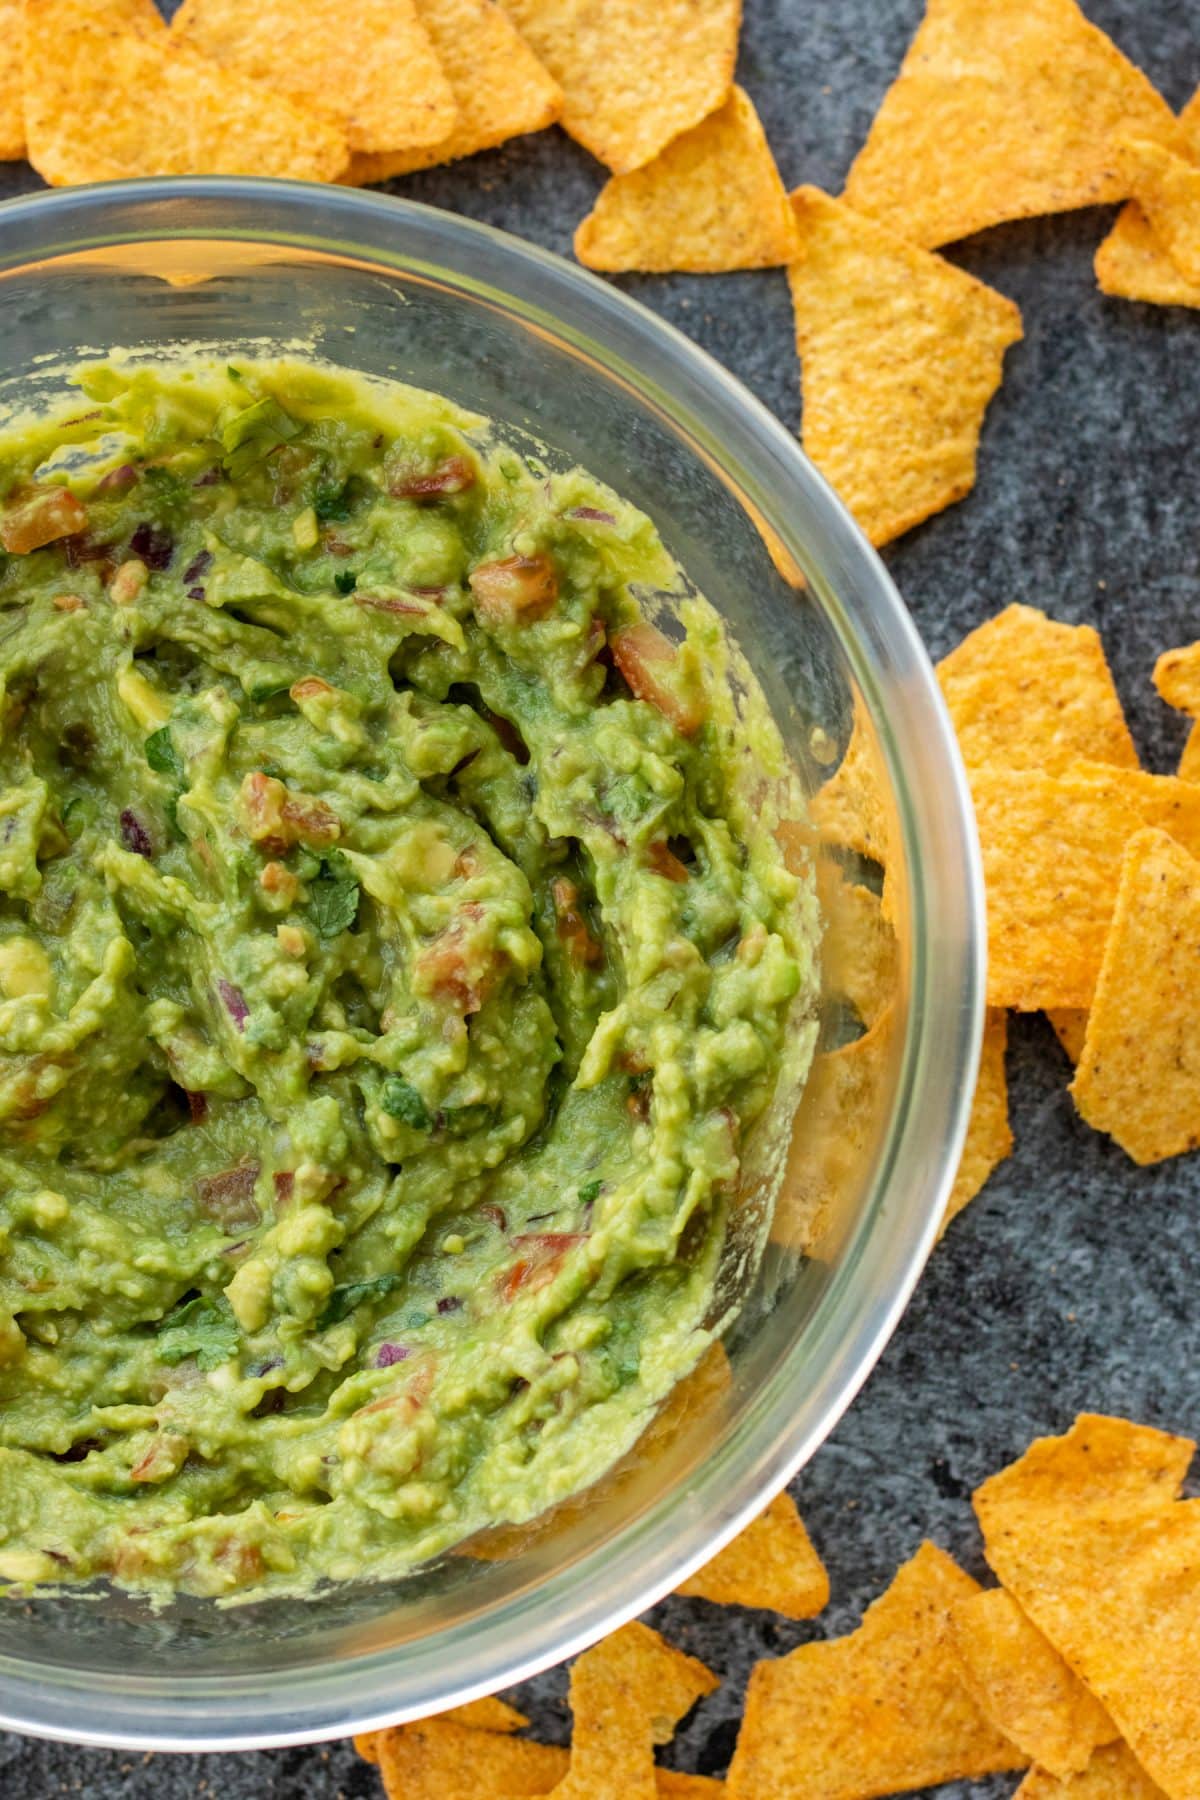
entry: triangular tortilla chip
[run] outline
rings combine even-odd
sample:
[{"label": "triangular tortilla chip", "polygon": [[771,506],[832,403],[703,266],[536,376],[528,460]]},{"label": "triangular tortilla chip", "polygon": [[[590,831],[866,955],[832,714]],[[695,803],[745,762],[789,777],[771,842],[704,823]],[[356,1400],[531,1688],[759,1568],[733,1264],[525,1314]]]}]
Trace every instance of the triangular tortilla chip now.
[{"label": "triangular tortilla chip", "polygon": [[795,1619],[809,1619],[823,1610],[829,1599],[829,1579],[791,1497],[785,1493],[778,1495],[760,1515],[706,1565],[679,1587],[678,1592],[724,1605],[737,1605],[775,1611]]},{"label": "triangular tortilla chip", "polygon": [[1166,651],[1157,660],[1153,673],[1154,685],[1167,704],[1200,719],[1200,641],[1186,646]]},{"label": "triangular tortilla chip", "polygon": [[730,1772],[729,1788],[742,1800],[852,1800],[1022,1767],[1027,1760],[984,1718],[962,1684],[945,1633],[947,1614],[978,1585],[941,1551],[927,1542],[896,1576],[889,1590],[868,1609],[857,1632],[841,1639],[806,1644],[782,1659],[757,1664],[751,1675],[744,1718]]},{"label": "triangular tortilla chip", "polygon": [[1020,1461],[985,1483],[974,1496],[989,1562],[1009,1592],[1104,1706],[1146,1772],[1174,1797],[1200,1792],[1200,1685],[1195,1668],[1200,1638],[1200,1501],[1175,1500],[1195,1445],[1121,1421],[1085,1418],[1063,1439],[1038,1441]]},{"label": "triangular tortilla chip", "polygon": [[564,91],[562,122],[566,131],[615,173],[625,173],[652,160],[671,140],[698,123],[725,102],[733,82],[742,0],[575,0],[567,7],[559,0],[501,0],[514,23]]},{"label": "triangular tortilla chip", "polygon": [[1011,1152],[1014,1140],[1009,1121],[1005,1060],[1007,1041],[1007,1015],[1002,1009],[989,1009],[986,1018],[978,1077],[966,1138],[955,1181],[946,1206],[941,1228],[943,1233],[949,1224],[981,1190],[994,1170]]},{"label": "triangular tortilla chip", "polygon": [[1149,82],[1083,14],[1073,0],[929,0],[926,15],[847,179],[845,199],[857,209],[885,221],[912,242],[933,248],[1005,221],[1117,201],[1129,195],[1129,180],[1116,147],[1120,136],[1135,135],[1177,146],[1181,138],[1171,111]]},{"label": "triangular tortilla chip", "polygon": [[1060,1043],[1073,1064],[1077,1063],[1082,1050],[1087,1024],[1087,1010],[1082,1008],[1054,1008],[1047,1010],[1047,1017]]},{"label": "triangular tortilla chip", "polygon": [[1196,723],[1192,728],[1180,757],[1177,773],[1177,777],[1192,784],[1200,784],[1200,723]]},{"label": "triangular tortilla chip", "polygon": [[[1095,261],[1097,279],[1102,291],[1115,297],[1156,304],[1200,307],[1200,286],[1186,280],[1135,199],[1122,210],[1113,228],[1098,250]],[[1179,125],[1185,142],[1176,149],[1200,163],[1200,89],[1180,114]]]},{"label": "triangular tortilla chip", "polygon": [[412,0],[355,0],[350,8],[329,0],[213,0],[185,0],[170,26],[175,41],[231,71],[263,82],[337,125],[353,151],[367,152],[441,141],[453,128],[457,114],[454,97]]},{"label": "triangular tortilla chip", "polygon": [[[508,1734],[515,1733],[529,1724],[529,1718],[494,1695],[463,1704],[437,1716],[439,1722]],[[366,1761],[378,1763],[380,1759],[380,1740],[388,1735],[387,1730],[357,1734],[353,1740],[356,1751]]]},{"label": "triangular tortilla chip", "polygon": [[1136,200],[1163,250],[1189,285],[1200,286],[1200,166],[1156,142],[1138,139],[1124,141],[1122,146]]},{"label": "triangular tortilla chip", "polygon": [[837,864],[823,856],[817,866],[818,899],[824,926],[821,948],[822,994],[848,1003],[867,1031],[895,998],[898,976],[897,944],[893,928],[883,916],[880,897],[869,889],[846,879]]},{"label": "triangular tortilla chip", "polygon": [[0,161],[21,159],[25,153],[25,134],[23,104],[23,82],[21,48],[23,0],[0,0]]},{"label": "triangular tortilla chip", "polygon": [[949,1612],[949,1639],[967,1689],[988,1719],[1032,1761],[1056,1776],[1065,1778],[1086,1768],[1097,1746],[1112,1742],[1118,1735],[1109,1716],[1005,1590],[991,1589],[963,1597]]},{"label": "triangular tortilla chip", "polygon": [[1119,769],[1110,765],[1080,760],[1064,776],[1076,788],[1088,788],[1111,796],[1136,809],[1144,826],[1165,831],[1193,854],[1200,854],[1200,799],[1193,784],[1182,781],[1179,777],[1155,775],[1142,770]]},{"label": "triangular tortilla chip", "polygon": [[800,237],[800,258],[789,268],[803,387],[802,441],[806,452],[840,495],[873,543],[882,545],[968,494],[975,481],[977,447],[987,406],[1000,383],[1004,351],[1022,337],[1021,315],[1012,302],[940,258],[922,250],[814,188],[803,188],[793,196]]},{"label": "triangular tortilla chip", "polygon": [[641,1623],[631,1623],[577,1658],[571,1672],[570,1691],[573,1725],[569,1772],[554,1790],[555,1800],[653,1800],[656,1792],[655,1745],[669,1741],[678,1723],[697,1701],[720,1685],[703,1664],[668,1645],[657,1633]]},{"label": "triangular tortilla chip", "polygon": [[1017,1790],[1012,1800],[1168,1800],[1162,1791],[1147,1775],[1125,1744],[1115,1744],[1097,1751],[1086,1770],[1065,1780],[1060,1780],[1044,1769],[1032,1769]]},{"label": "triangular tortilla chip", "polygon": [[502,1795],[508,1800],[550,1793],[563,1778],[570,1764],[567,1751],[504,1734],[478,1730],[455,1722],[436,1719],[377,1733],[376,1743],[380,1770],[389,1800],[482,1800],[483,1796]]},{"label": "triangular tortilla chip", "polygon": [[703,273],[786,265],[796,254],[798,241],[793,213],[757,113],[745,92],[736,87],[723,107],[673,141],[643,168],[611,178],[576,233],[574,248],[579,261],[590,268],[607,271],[676,271]]},{"label": "triangular tortilla chip", "polygon": [[1110,1134],[1136,1163],[1146,1165],[1200,1147],[1200,863],[1164,832],[1139,832],[1127,846],[1113,920],[1071,1092],[1080,1114],[1093,1128]]},{"label": "triangular tortilla chip", "polygon": [[472,155],[501,144],[516,136],[541,130],[559,118],[563,103],[562,91],[528,46],[496,0],[416,0],[417,12],[433,44],[457,106],[457,120],[448,135],[429,145],[353,156],[343,181],[364,186]]},{"label": "triangular tortilla chip", "polygon": [[937,673],[965,763],[1037,768],[1049,774],[1059,774],[1081,757],[1136,769],[1138,758],[1098,633],[1091,626],[1074,626],[1052,620],[1035,608],[1015,603],[976,629],[938,664]]},{"label": "triangular tortilla chip", "polygon": [[165,29],[132,30],[124,19],[115,30],[92,0],[26,0],[24,20],[25,114],[29,158],[42,177],[55,186],[152,174],[241,173],[319,180],[335,179],[348,158],[342,133],[255,82],[222,70],[172,41]]}]

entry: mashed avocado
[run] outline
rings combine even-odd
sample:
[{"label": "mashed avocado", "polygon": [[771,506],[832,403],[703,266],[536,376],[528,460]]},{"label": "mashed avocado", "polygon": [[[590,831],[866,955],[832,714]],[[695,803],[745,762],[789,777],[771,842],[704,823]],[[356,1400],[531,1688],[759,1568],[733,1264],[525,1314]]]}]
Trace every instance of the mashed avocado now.
[{"label": "mashed avocado", "polygon": [[760,697],[729,681],[717,617],[686,586],[646,518],[583,473],[548,474],[441,399],[292,362],[220,367],[88,368],[72,412],[11,427],[0,447],[0,1575],[24,1584],[105,1576],[135,1587],[223,1595],[398,1573],[488,1525],[528,1518],[603,1472],[710,1342],[715,1282],[746,1131],[808,1048],[815,926],[810,892],[781,862],[770,793],[788,771]]}]

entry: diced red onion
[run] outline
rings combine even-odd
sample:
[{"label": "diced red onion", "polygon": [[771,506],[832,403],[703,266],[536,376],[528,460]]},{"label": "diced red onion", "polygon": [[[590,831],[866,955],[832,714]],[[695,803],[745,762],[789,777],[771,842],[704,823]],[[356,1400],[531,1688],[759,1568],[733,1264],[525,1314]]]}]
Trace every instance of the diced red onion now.
[{"label": "diced red onion", "polygon": [[245,1021],[249,1015],[249,1008],[244,996],[239,988],[223,978],[218,978],[216,985],[220,999],[239,1031],[243,1030]]},{"label": "diced red onion", "polygon": [[405,1360],[411,1355],[410,1348],[391,1342],[382,1343],[376,1352],[374,1361],[377,1368],[386,1368]]},{"label": "diced red onion", "polygon": [[120,813],[120,824],[122,839],[127,849],[149,860],[153,858],[153,843],[145,826],[133,810],[127,808]]}]

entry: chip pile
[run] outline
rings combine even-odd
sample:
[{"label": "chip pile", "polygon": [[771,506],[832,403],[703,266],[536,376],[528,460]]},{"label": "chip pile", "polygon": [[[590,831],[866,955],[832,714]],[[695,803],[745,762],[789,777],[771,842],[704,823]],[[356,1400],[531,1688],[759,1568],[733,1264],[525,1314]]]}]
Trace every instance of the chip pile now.
[{"label": "chip pile", "polygon": [[[939,1547],[924,1541],[848,1636],[814,1640],[752,1669],[734,1755],[725,1781],[664,1770],[655,1759],[687,1713],[720,1684],[714,1674],[642,1623],[629,1624],[577,1659],[569,1677],[574,1734],[569,1750],[520,1737],[529,1720],[499,1698],[477,1701],[431,1720],[357,1738],[360,1754],[379,1766],[389,1800],[504,1800],[547,1793],[559,1800],[651,1800],[667,1795],[753,1800],[864,1800],[1009,1771],[1023,1775],[1013,1800],[1196,1800],[1200,1779],[1200,1501],[1179,1498],[1196,1445],[1189,1440],[1120,1419],[1084,1414],[1062,1437],[1041,1439],[973,1495],[985,1556],[1000,1586],[982,1586]],[[784,1496],[681,1591],[728,1604],[763,1605],[764,1583],[798,1591],[790,1557],[808,1584],[798,1618],[812,1617],[828,1599],[828,1585],[792,1503]]]}]

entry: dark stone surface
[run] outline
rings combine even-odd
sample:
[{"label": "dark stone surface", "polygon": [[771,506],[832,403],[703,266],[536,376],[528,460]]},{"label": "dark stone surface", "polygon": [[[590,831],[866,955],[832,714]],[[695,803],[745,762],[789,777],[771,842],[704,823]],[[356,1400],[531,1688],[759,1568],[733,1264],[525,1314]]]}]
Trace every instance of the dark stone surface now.
[{"label": "dark stone surface", "polygon": [[[1079,1407],[1113,1410],[1179,1429],[1195,1428],[1200,1315],[1194,1299],[1200,1167],[1193,1157],[1143,1172],[1078,1121],[1066,1092],[1067,1062],[1041,1017],[1015,1023],[1009,1061],[1017,1150],[941,1246],[891,1346],[856,1406],[795,1487],[833,1578],[834,1603],[811,1627],[675,1599],[656,1615],[675,1641],[708,1659],[728,1680],[686,1726],[671,1754],[679,1766],[721,1772],[732,1748],[741,1684],[753,1658],[849,1628],[925,1534],[982,1572],[968,1491],[1039,1433],[1064,1427]],[[1184,734],[1149,685],[1155,651],[1200,634],[1200,576],[1194,447],[1200,427],[1200,316],[1106,301],[1093,286],[1091,256],[1112,215],[1096,212],[997,230],[954,251],[955,258],[1023,305],[1027,338],[1007,359],[1005,385],[988,418],[976,494],[887,553],[932,653],[941,654],[974,624],[1014,599],[1102,628],[1146,765],[1170,770]],[[920,14],[920,0],[747,0],[741,75],[760,107],[786,179],[838,186]],[[145,1758],[0,1738],[0,1794],[30,1800],[61,1793],[157,1800],[213,1795],[223,1800],[348,1800],[377,1793],[376,1775],[345,1746],[193,1759]],[[396,185],[397,191],[503,226],[563,253],[602,176],[590,159],[557,132]],[[624,285],[716,354],[793,428],[799,420],[798,387],[784,277],[778,273],[717,278],[629,278]],[[1085,0],[1089,11],[1180,105],[1200,67],[1200,26],[1192,0]],[[524,1690],[546,1735],[566,1739],[565,1678],[558,1672]],[[23,164],[0,170],[0,193],[28,191],[37,180]],[[1012,1791],[1011,1777],[970,1789],[984,1800]]]}]

